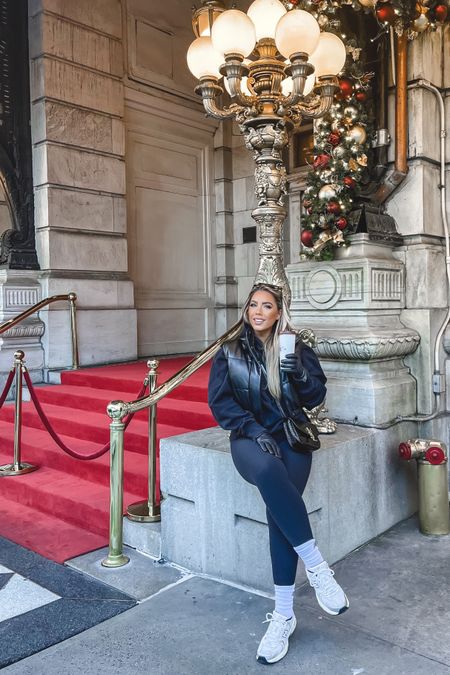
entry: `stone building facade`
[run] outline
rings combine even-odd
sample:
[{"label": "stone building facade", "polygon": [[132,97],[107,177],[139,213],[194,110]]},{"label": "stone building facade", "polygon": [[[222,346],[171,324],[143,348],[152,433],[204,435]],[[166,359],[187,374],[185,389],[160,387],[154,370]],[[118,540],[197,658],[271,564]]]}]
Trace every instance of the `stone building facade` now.
[{"label": "stone building facade", "polygon": [[[191,3],[185,0],[157,3],[144,0],[28,0],[35,224],[39,271],[2,270],[3,319],[42,297],[72,291],[78,293],[81,364],[85,365],[134,359],[138,356],[195,352],[222,333],[237,316],[257,268],[258,248],[250,213],[255,204],[253,188],[253,161],[235,126],[206,118],[184,58],[191,39]],[[360,240],[327,265],[300,262],[302,172],[290,176],[289,218],[285,228],[285,260],[294,291],[293,312],[296,323],[314,327],[330,381],[330,412],[343,420],[382,425],[398,416],[431,411],[433,404],[434,341],[449,307],[439,183],[440,131],[437,97],[419,85],[422,78],[437,86],[445,99],[446,128],[450,121],[450,37],[448,25],[409,44],[409,174],[386,205],[405,243],[395,250]],[[60,304],[41,312],[42,325],[29,335],[30,365],[37,380],[50,370],[70,365],[69,312]],[[7,371],[13,343],[3,340],[1,368]],[[341,393],[357,383],[354,405],[343,406]],[[443,347],[439,355],[448,383],[450,366]],[[446,178],[449,187],[450,140],[446,138]],[[354,277],[361,294],[351,296],[347,280]],[[16,305],[7,302],[11,289],[22,289]],[[314,297],[318,286],[327,297],[325,304]],[[393,136],[393,102],[389,125]]]}]

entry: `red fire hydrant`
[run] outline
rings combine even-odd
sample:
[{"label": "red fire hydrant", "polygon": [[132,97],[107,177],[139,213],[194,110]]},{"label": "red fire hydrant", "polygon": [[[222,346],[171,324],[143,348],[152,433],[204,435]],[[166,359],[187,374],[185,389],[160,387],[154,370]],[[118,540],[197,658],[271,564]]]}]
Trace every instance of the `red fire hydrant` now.
[{"label": "red fire hydrant", "polygon": [[417,460],[418,477],[419,524],[421,533],[431,535],[449,535],[450,526],[448,471],[448,456],[445,444],[439,441],[420,439],[415,439],[400,443],[399,454],[402,459],[409,460],[413,459]]}]

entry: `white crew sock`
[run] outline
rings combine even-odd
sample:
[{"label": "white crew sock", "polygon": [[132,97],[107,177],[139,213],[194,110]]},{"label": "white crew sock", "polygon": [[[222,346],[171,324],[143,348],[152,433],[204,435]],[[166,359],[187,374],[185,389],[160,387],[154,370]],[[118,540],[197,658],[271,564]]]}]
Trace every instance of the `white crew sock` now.
[{"label": "white crew sock", "polygon": [[318,565],[324,561],[324,560],[316,544],[315,539],[311,539],[306,542],[298,546],[294,547],[294,549],[302,560],[304,564],[306,569],[310,569]]},{"label": "white crew sock", "polygon": [[290,619],[293,615],[293,598],[295,589],[295,585],[289,586],[280,586],[274,585],[275,593],[275,611],[288,619]]}]

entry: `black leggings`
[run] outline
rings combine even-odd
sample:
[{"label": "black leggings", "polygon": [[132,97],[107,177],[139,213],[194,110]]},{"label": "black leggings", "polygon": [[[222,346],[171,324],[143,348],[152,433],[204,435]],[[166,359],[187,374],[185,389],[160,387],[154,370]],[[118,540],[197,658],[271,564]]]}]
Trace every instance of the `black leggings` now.
[{"label": "black leggings", "polygon": [[278,585],[293,585],[295,581],[298,557],[293,547],[298,546],[313,538],[306,507],[301,496],[306,486],[310,472],[312,456],[308,453],[297,453],[293,451],[283,435],[275,437],[282,453],[281,459],[263,451],[257,442],[247,438],[239,438],[231,442],[231,454],[237,470],[244,479],[258,488],[266,505],[269,532],[271,557],[274,583]]}]

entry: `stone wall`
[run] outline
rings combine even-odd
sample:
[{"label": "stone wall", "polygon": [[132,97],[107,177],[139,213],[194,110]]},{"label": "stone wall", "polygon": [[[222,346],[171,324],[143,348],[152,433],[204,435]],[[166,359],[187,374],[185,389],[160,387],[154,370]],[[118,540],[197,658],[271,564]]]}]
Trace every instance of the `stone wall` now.
[{"label": "stone wall", "polygon": [[[132,284],[128,277],[126,225],[124,105],[123,84],[122,8],[120,0],[78,0],[74,2],[59,0],[29,0],[29,15],[33,157],[36,241],[41,274],[42,296],[76,291],[79,301],[79,336],[81,364],[133,359],[136,355],[136,320]],[[53,306],[42,314],[46,327],[44,341],[46,368],[64,367],[70,364],[69,317],[65,306]]]},{"label": "stone wall", "polygon": [[[417,411],[423,414],[432,411],[434,400],[431,383],[431,378],[434,368],[434,351],[435,339],[448,310],[449,302],[445,265],[444,233],[440,205],[441,198],[440,181],[440,125],[438,101],[432,92],[417,86],[418,80],[427,80],[441,91],[444,98],[446,130],[450,127],[450,29],[448,25],[409,43],[408,78],[410,88],[408,97],[409,109],[409,172],[404,182],[387,204],[388,211],[396,220],[399,231],[404,237],[405,245],[396,255],[405,265],[406,304],[401,314],[401,321],[407,326],[416,330],[421,336],[421,347],[405,360],[417,382]],[[447,132],[446,149],[446,162],[447,214],[450,206],[450,140]],[[440,361],[443,365],[446,354],[441,346]],[[445,374],[445,365],[441,369]],[[450,384],[447,380],[447,391]]]}]

